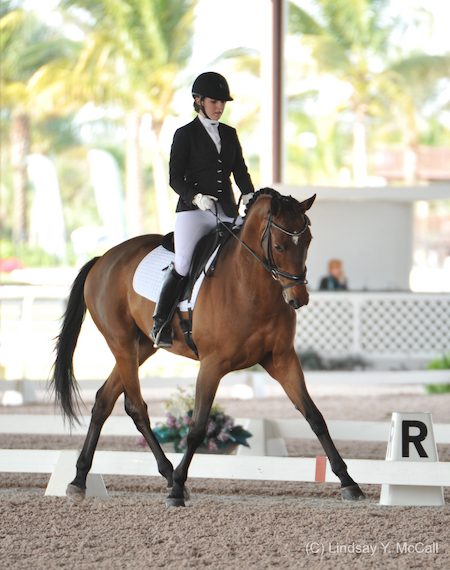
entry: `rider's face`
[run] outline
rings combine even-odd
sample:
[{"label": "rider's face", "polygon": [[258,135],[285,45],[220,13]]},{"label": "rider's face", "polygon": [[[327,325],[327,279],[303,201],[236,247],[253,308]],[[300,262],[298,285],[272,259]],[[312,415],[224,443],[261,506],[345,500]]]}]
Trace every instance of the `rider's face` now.
[{"label": "rider's face", "polygon": [[212,120],[219,120],[223,113],[225,108],[226,102],[209,98],[210,97],[203,97],[203,106],[205,110],[206,115]]}]

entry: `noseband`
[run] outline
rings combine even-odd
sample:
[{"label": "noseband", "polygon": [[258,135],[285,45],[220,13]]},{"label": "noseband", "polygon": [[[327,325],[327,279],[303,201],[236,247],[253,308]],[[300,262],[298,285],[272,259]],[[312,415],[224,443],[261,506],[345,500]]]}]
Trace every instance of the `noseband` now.
[{"label": "noseband", "polygon": [[267,263],[261,259],[225,224],[219,220],[217,213],[216,216],[219,223],[252,254],[265,268],[272,276],[278,282],[280,277],[291,281],[291,283],[284,285],[280,282],[282,286],[283,290],[299,285],[308,283],[306,277],[307,269],[306,267],[301,275],[296,275],[289,273],[277,268],[276,264],[273,258],[272,247],[272,241],[271,230],[274,228],[294,238],[299,238],[307,229],[310,224],[310,220],[306,214],[303,214],[304,218],[304,227],[298,232],[292,232],[280,226],[273,221],[273,213],[269,209],[267,223],[260,240],[261,247],[266,235],[268,240],[267,253]]}]

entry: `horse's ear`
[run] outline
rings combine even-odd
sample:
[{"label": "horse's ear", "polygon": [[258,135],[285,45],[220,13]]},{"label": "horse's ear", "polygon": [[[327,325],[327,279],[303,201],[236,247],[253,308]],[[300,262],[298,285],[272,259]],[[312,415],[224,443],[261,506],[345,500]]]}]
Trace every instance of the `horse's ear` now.
[{"label": "horse's ear", "polygon": [[306,211],[310,209],[314,202],[316,198],[316,194],[313,195],[313,196],[306,200],[300,203],[301,208],[302,206],[303,211]]},{"label": "horse's ear", "polygon": [[281,207],[281,205],[280,201],[277,196],[272,196],[270,209],[274,217],[276,217],[278,214]]}]

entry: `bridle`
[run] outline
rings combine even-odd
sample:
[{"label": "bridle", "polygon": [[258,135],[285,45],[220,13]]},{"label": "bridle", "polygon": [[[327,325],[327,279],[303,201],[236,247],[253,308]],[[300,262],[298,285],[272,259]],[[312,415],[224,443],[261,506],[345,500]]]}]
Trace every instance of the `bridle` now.
[{"label": "bridle", "polygon": [[305,233],[310,224],[310,220],[306,214],[303,214],[304,220],[304,227],[298,232],[292,232],[280,226],[273,221],[273,214],[271,210],[269,210],[268,220],[260,241],[261,247],[267,234],[267,254],[268,262],[266,265],[262,260],[261,262],[272,275],[273,278],[278,281],[280,277],[290,280],[292,282],[286,285],[281,284],[283,289],[284,290],[297,285],[309,283],[306,278],[307,270],[306,266],[301,275],[295,275],[284,271],[278,268],[273,257],[272,246],[272,235],[271,230],[274,228],[293,238],[293,239],[298,238]]},{"label": "bridle", "polygon": [[[274,228],[293,238],[298,238],[305,233],[310,223],[308,216],[303,213],[304,221],[304,227],[298,232],[292,232],[280,226],[273,221],[273,213],[269,209],[267,223],[260,240],[261,247],[267,235],[267,263],[263,260],[250,248],[231,230],[229,226],[220,220],[216,210],[216,217],[219,223],[257,259],[272,276],[274,280],[279,281],[284,290],[299,285],[308,283],[306,277],[307,269],[306,267],[301,275],[297,275],[286,272],[277,267],[273,257],[272,248],[272,237],[271,230]],[[286,285],[280,282],[280,277],[292,281]]]}]

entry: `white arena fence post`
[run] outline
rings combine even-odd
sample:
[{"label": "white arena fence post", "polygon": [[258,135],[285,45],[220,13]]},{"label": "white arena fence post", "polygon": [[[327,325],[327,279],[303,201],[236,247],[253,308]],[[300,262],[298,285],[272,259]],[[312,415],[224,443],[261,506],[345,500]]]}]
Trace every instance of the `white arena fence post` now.
[{"label": "white arena fence post", "polygon": [[246,421],[245,429],[249,431],[252,435],[248,442],[250,447],[239,445],[237,449],[237,455],[248,456],[264,456],[287,457],[288,454],[284,440],[277,428],[276,423],[270,420],[264,419],[251,419]]},{"label": "white arena fence post", "polygon": [[[60,452],[45,492],[45,496],[66,496],[66,489],[68,485],[75,477],[75,466],[80,452],[77,450],[64,450]],[[108,498],[108,494],[104,483],[103,476],[97,473],[89,473],[86,482],[86,497]]]}]

